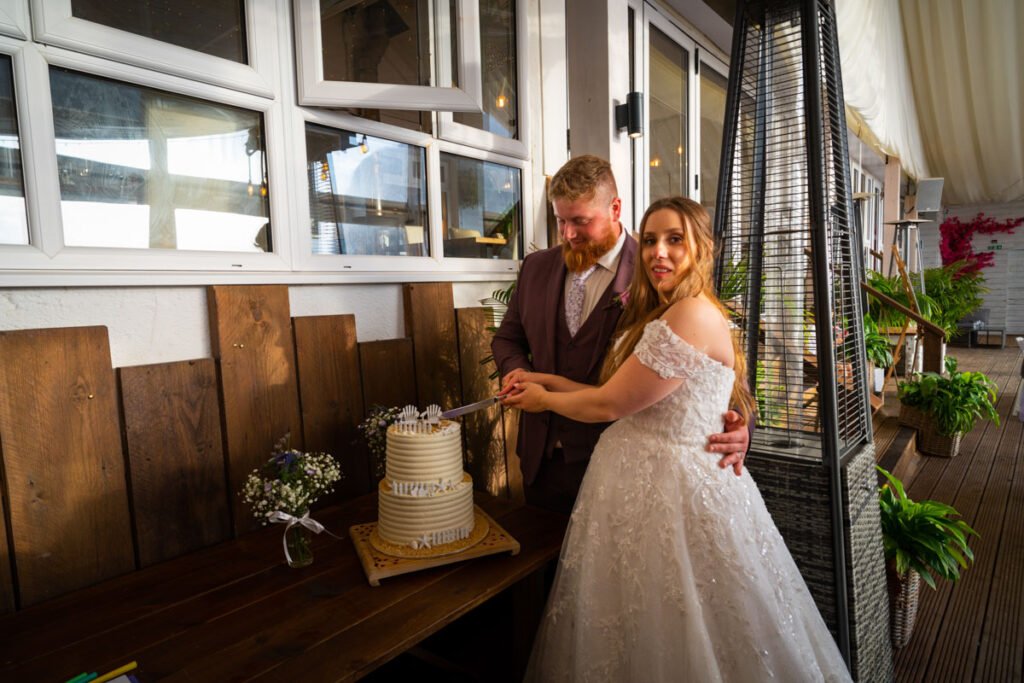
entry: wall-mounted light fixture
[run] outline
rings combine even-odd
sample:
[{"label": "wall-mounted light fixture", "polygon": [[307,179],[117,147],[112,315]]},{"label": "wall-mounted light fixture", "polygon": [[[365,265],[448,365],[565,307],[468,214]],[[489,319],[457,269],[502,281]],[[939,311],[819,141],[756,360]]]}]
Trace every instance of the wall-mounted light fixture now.
[{"label": "wall-mounted light fixture", "polygon": [[635,91],[627,94],[626,101],[624,104],[616,105],[614,111],[616,128],[620,130],[626,127],[629,138],[637,138],[643,135],[643,97],[641,92]]}]

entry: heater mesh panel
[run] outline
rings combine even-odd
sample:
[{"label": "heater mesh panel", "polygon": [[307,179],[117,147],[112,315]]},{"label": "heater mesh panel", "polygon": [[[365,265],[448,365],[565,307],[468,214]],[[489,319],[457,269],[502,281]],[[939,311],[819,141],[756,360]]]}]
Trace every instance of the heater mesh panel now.
[{"label": "heater mesh panel", "polygon": [[[826,451],[822,441],[838,433],[838,458],[865,442],[869,433],[857,254],[849,185],[849,166],[834,11],[829,2],[791,2],[748,3],[737,29],[728,102],[716,231],[721,250],[716,271],[721,296],[734,312],[750,367],[751,385],[755,387],[759,414],[753,448],[760,452],[821,459]],[[801,8],[813,4],[819,44],[808,45]],[[805,62],[808,55],[817,55],[817,68]]]}]

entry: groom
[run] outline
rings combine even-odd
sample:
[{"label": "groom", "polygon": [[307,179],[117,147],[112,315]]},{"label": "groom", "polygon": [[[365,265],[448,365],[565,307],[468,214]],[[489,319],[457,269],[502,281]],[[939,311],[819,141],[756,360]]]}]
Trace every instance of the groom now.
[{"label": "groom", "polygon": [[[638,250],[636,240],[627,234],[620,221],[621,203],[609,162],[587,154],[570,160],[552,177],[548,192],[562,238],[562,244],[525,257],[509,308],[492,342],[492,352],[504,380],[515,369],[557,374],[582,383],[598,385],[600,369],[622,310],[620,295],[629,287]],[[520,417],[517,451],[520,458],[527,503],[568,514],[572,509],[593,448],[609,423],[585,424],[548,412],[532,414],[523,412]],[[733,468],[739,474],[750,437],[746,424],[738,414],[730,410],[725,417],[725,433],[712,435],[707,451],[724,454],[718,465]]]}]

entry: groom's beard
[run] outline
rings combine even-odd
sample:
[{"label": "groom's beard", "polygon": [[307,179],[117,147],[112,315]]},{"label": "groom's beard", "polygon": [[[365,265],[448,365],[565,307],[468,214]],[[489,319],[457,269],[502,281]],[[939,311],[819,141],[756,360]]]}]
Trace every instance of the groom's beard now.
[{"label": "groom's beard", "polygon": [[562,246],[564,260],[567,268],[570,272],[577,273],[583,272],[592,266],[603,256],[614,247],[619,237],[610,230],[608,236],[600,242],[589,242],[575,250],[567,240]]}]

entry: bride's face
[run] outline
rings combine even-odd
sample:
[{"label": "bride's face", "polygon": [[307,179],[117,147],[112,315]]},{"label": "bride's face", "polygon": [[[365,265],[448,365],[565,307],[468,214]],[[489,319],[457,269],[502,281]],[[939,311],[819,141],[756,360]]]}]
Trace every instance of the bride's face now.
[{"label": "bride's face", "polygon": [[641,240],[641,255],[649,281],[655,289],[670,288],[678,281],[677,277],[690,267],[692,248],[688,231],[684,225],[684,218],[672,209],[662,209],[650,215],[645,225]]}]

